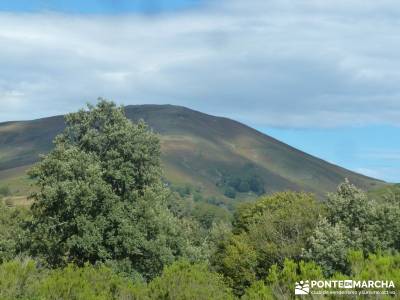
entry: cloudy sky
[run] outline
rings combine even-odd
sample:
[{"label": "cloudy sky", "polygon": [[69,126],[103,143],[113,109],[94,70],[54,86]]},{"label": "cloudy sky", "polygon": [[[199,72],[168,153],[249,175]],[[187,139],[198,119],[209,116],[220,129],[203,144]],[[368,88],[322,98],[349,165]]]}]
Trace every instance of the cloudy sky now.
[{"label": "cloudy sky", "polygon": [[0,121],[29,119],[69,112],[100,96],[112,99],[121,104],[166,103],[182,105],[209,113],[234,118],[310,153],[353,170],[389,181],[400,183],[400,128],[400,3],[396,0],[226,0],[210,1],[194,0],[122,1],[114,0],[60,1],[6,0],[0,3]]}]

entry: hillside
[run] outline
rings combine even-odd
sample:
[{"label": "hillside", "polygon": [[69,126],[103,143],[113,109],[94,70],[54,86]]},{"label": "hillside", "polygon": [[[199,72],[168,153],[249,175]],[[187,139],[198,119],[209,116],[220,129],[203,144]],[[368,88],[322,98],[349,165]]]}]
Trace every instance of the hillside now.
[{"label": "hillside", "polygon": [[[216,196],[226,200],[227,196],[233,198],[232,190],[237,199],[251,197],[264,192],[268,193],[289,189],[310,191],[322,196],[327,191],[332,191],[346,177],[365,190],[380,186],[382,182],[350,171],[307,154],[238,122],[225,118],[212,116],[183,107],[168,105],[140,105],[126,107],[126,116],[135,121],[142,119],[161,135],[163,159],[166,180],[174,186],[190,186],[209,196]],[[5,122],[0,124],[0,187],[8,185],[15,194],[25,194],[28,189],[28,182],[24,173],[29,166],[38,160],[39,154],[48,152],[52,147],[52,140],[64,127],[63,116],[57,116],[30,121]]]}]

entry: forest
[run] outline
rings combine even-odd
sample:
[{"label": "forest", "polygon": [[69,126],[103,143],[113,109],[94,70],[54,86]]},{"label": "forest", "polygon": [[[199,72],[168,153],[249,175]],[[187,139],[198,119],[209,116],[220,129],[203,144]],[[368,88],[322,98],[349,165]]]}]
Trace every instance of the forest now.
[{"label": "forest", "polygon": [[[219,299],[295,299],[295,284],[307,280],[385,280],[394,282],[379,299],[397,299],[400,285],[400,185],[392,185],[374,193],[364,191],[345,178],[334,193],[327,193],[323,199],[311,193],[294,191],[286,191],[266,194],[255,171],[250,166],[243,176],[225,174],[218,184],[223,188],[227,197],[234,198],[237,192],[252,192],[257,195],[256,201],[241,201],[228,209],[215,199],[204,200],[201,192],[188,186],[173,186],[164,180],[159,137],[142,121],[134,123],[126,118],[123,108],[102,99],[97,104],[65,116],[66,129],[54,139],[54,148],[29,170],[29,175],[34,183],[30,206],[16,206],[1,200],[0,207],[0,299]],[[348,299],[347,295],[308,295],[314,299]],[[377,299],[375,294],[357,296],[361,299]],[[6,196],[9,192],[5,187],[0,190],[0,195]]]}]

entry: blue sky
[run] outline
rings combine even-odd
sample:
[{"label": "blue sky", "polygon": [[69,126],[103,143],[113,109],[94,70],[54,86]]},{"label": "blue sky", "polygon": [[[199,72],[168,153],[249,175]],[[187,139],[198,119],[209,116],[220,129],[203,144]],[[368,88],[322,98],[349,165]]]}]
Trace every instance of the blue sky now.
[{"label": "blue sky", "polygon": [[55,0],[51,1],[41,0],[12,0],[10,1],[1,1],[0,6],[0,10],[4,11],[23,12],[32,12],[55,11],[65,13],[92,14],[124,14],[128,12],[147,13],[153,13],[168,12],[190,8],[193,8],[201,4],[201,0],[116,0],[112,1],[108,0]]},{"label": "blue sky", "polygon": [[329,161],[329,162],[340,165],[363,174],[376,178],[382,178],[390,182],[398,182],[400,169],[400,140],[395,138],[399,134],[400,128],[393,126],[367,126],[363,127],[349,127],[317,129],[260,128],[258,129],[290,145],[295,145],[298,149]]},{"label": "blue sky", "polygon": [[397,138],[400,129],[400,34],[398,27],[400,4],[393,0],[297,0],[235,0],[205,1],[198,0],[130,1],[96,1],[92,0],[44,1],[0,1],[0,121],[28,119],[64,113],[77,109],[100,96],[112,99],[122,104],[163,103],[182,105],[212,114],[226,116],[243,122],[300,149],[329,161],[359,172],[393,182],[400,182],[400,143]]}]

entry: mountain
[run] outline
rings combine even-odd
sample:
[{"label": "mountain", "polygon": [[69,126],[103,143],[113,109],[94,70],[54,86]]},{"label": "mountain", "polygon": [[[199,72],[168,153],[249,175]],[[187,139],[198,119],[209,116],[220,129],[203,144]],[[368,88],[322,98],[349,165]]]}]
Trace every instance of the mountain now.
[{"label": "mountain", "polygon": [[[165,177],[172,187],[185,187],[202,191],[203,195],[218,197],[225,200],[235,197],[238,199],[251,197],[264,192],[269,193],[288,189],[309,191],[321,196],[328,191],[333,191],[346,177],[361,188],[369,190],[384,184],[381,181],[358,174],[337,166],[298,150],[247,126],[231,119],[213,116],[183,107],[168,105],[137,105],[126,107],[126,116],[133,121],[143,119],[155,132],[160,133]],[[52,147],[52,140],[64,127],[63,115],[29,121],[21,121],[0,123],[0,186],[9,185],[15,194],[25,194],[28,189],[28,181],[24,175],[27,168],[38,160],[39,154],[48,152]]]}]

